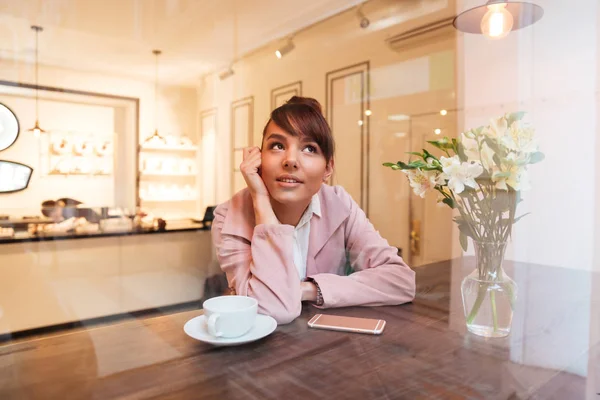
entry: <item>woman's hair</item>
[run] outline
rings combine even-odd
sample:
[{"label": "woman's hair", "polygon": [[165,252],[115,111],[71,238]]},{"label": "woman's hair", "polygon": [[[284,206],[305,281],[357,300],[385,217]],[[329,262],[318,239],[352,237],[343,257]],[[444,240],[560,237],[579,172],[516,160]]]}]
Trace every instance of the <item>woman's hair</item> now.
[{"label": "woman's hair", "polygon": [[321,106],[318,101],[313,98],[294,96],[284,104],[272,111],[270,118],[263,131],[263,138],[264,138],[268,124],[272,121],[288,133],[301,138],[307,137],[318,144],[327,162],[334,158],[334,140],[329,126],[322,112]]}]

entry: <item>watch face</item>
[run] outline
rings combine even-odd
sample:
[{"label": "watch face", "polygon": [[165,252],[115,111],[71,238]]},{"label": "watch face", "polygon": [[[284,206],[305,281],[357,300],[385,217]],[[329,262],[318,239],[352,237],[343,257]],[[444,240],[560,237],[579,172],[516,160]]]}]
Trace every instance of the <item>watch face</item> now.
[{"label": "watch face", "polygon": [[33,170],[32,168],[26,165],[9,161],[0,160],[0,193],[8,193],[20,191],[26,189],[32,176]]},{"label": "watch face", "polygon": [[4,150],[10,147],[17,139],[19,134],[20,128],[18,120],[15,114],[5,105],[0,103],[0,151]]}]

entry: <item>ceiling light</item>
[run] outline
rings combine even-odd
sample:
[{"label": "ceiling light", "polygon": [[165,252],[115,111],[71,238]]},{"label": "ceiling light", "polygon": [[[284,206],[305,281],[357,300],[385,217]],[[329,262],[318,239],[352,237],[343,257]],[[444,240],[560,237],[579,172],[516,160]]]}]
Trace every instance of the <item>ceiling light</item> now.
[{"label": "ceiling light", "polygon": [[440,128],[436,128],[434,131],[435,134],[437,135],[441,134],[441,130]]},{"label": "ceiling light", "polygon": [[358,120],[358,125],[361,126],[364,124],[363,120]]},{"label": "ceiling light", "polygon": [[405,121],[410,119],[410,117],[409,115],[401,114],[394,114],[392,115],[388,115],[388,120],[391,121]]},{"label": "ceiling light", "polygon": [[531,25],[541,19],[544,13],[542,8],[538,5],[532,3],[522,2],[513,2],[505,0],[489,0],[483,5],[468,10],[458,15],[453,21],[454,27],[462,32],[479,34],[483,34],[488,37],[494,39],[499,39],[505,37],[512,31]]},{"label": "ceiling light", "polygon": [[366,116],[370,116],[372,115],[372,111],[370,109],[366,109],[368,110],[365,110],[365,114]]},{"label": "ceiling light", "polygon": [[443,116],[447,115],[447,110],[443,109],[441,111],[440,109],[440,114]]},{"label": "ceiling light", "polygon": [[35,82],[36,80],[35,89],[36,118],[34,126],[27,131],[33,132],[35,137],[39,137],[41,133],[46,133],[46,131],[39,126],[39,95],[38,76],[39,64],[38,59],[39,47],[38,40],[39,32],[43,31],[43,27],[34,25],[30,28],[35,31],[36,42],[35,55]]},{"label": "ceiling light", "polygon": [[281,47],[275,51],[275,54],[278,59],[280,59],[285,55],[290,52],[295,48],[295,46],[291,39],[289,39],[286,44]]},{"label": "ceiling light", "polygon": [[224,80],[234,75],[235,73],[235,72],[232,67],[233,66],[228,66],[230,67],[226,70],[220,73],[219,76],[220,80]]}]

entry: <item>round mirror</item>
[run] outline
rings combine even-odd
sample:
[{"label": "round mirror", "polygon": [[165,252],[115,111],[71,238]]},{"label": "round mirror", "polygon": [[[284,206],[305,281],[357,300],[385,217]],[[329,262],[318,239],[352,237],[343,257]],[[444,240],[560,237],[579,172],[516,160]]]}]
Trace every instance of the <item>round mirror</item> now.
[{"label": "round mirror", "polygon": [[12,111],[12,110],[3,104],[0,103],[0,151],[4,150],[10,147],[16,140],[19,134],[20,129],[18,120],[16,116]]}]

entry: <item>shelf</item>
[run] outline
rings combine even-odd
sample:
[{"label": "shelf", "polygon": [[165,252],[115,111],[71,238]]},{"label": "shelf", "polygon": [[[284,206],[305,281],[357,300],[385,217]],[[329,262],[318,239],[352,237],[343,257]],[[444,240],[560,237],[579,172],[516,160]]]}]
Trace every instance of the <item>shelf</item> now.
[{"label": "shelf", "polygon": [[152,151],[197,151],[199,147],[193,146],[173,145],[151,146],[147,146],[149,145],[143,146],[144,145],[140,146],[141,151],[147,151],[145,150]]},{"label": "shelf", "polygon": [[148,173],[140,172],[140,176],[143,177],[195,177],[198,175],[195,173],[171,173],[173,174],[165,173]]}]

